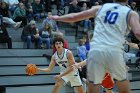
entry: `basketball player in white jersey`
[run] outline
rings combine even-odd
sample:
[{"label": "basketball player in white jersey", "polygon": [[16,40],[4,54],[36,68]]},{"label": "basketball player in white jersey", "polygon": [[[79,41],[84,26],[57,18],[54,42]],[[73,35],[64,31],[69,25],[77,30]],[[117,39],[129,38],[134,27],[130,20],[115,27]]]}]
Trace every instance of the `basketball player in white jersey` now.
[{"label": "basketball player in white jersey", "polygon": [[99,93],[99,85],[101,82],[107,70],[110,73],[113,78],[117,80],[116,84],[119,93],[130,93],[129,82],[126,75],[127,73],[126,67],[125,69],[125,64],[123,56],[123,45],[125,41],[125,36],[127,33],[128,26],[129,28],[130,26],[135,36],[140,40],[140,29],[139,16],[136,12],[131,10],[130,8],[126,6],[128,1],[129,0],[113,0],[116,2],[114,3],[108,3],[101,6],[93,6],[91,9],[77,13],[74,13],[61,16],[55,16],[49,17],[57,21],[68,22],[74,22],[90,18],[95,17],[95,25],[93,37],[90,44],[91,49],[90,50],[88,56],[88,65],[87,67],[88,77],[91,82],[94,83],[94,93]]},{"label": "basketball player in white jersey", "polygon": [[77,93],[84,93],[81,80],[78,72],[78,69],[71,68],[73,67],[71,66],[75,64],[75,62],[72,52],[70,50],[63,48],[64,40],[62,37],[56,37],[58,38],[54,38],[53,43],[53,44],[57,51],[54,53],[51,59],[51,61],[48,68],[38,68],[38,72],[39,71],[49,72],[54,68],[55,64],[58,64],[60,68],[60,75],[56,75],[54,78],[56,82],[55,81],[55,85],[52,91],[52,93],[58,93],[58,89],[62,86],[66,84],[68,82],[70,82],[72,87],[74,87],[76,92]]}]

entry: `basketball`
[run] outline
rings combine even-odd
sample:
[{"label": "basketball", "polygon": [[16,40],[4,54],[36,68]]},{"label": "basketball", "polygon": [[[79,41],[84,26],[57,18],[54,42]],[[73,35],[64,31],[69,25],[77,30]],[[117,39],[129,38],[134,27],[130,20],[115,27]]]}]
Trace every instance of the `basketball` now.
[{"label": "basketball", "polygon": [[27,65],[25,69],[26,73],[31,76],[37,73],[37,68],[35,64],[27,64]]}]

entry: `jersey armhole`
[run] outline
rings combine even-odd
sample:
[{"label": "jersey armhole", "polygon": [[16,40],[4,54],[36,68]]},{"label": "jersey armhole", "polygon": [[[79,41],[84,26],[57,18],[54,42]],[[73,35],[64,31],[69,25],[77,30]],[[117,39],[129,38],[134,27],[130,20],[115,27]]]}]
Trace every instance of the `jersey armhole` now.
[{"label": "jersey armhole", "polygon": [[56,64],[55,57],[56,53],[55,52],[52,56],[52,57],[54,60]]},{"label": "jersey armhole", "polygon": [[97,12],[95,17],[99,14],[104,5],[103,4]]},{"label": "jersey armhole", "polygon": [[68,48],[66,51],[66,56],[68,60]]}]

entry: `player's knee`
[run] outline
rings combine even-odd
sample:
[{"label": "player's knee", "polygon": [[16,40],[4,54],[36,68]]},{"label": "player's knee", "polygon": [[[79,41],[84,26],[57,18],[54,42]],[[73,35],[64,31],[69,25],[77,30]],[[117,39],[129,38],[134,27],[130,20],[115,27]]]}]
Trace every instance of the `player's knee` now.
[{"label": "player's knee", "polygon": [[118,88],[119,93],[129,93],[130,91],[129,85],[129,81],[127,80],[123,80],[125,81],[116,81],[116,84]]},{"label": "player's knee", "polygon": [[123,90],[119,91],[119,93],[129,93],[129,91],[127,90]]},{"label": "player's knee", "polygon": [[57,83],[53,86],[57,87],[61,86]]},{"label": "player's knee", "polygon": [[60,83],[56,83],[55,86],[56,87],[60,87],[61,86]]}]

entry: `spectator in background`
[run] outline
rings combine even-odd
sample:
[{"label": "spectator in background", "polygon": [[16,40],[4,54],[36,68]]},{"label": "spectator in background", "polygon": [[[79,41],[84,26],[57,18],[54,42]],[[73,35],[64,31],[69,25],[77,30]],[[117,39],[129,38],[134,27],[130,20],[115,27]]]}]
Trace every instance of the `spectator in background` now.
[{"label": "spectator in background", "polygon": [[9,37],[8,33],[5,27],[2,23],[1,21],[0,28],[0,43],[8,43],[8,49],[12,49],[12,41],[11,37]]},{"label": "spectator in background", "polygon": [[131,2],[131,9],[135,11],[137,11],[136,4],[136,2]]},{"label": "spectator in background", "polygon": [[34,0],[19,0],[19,2],[24,4],[26,12],[26,15],[29,22],[32,20],[34,20],[33,12],[32,5],[32,4]]},{"label": "spectator in background", "polygon": [[50,36],[49,31],[51,30],[51,26],[47,23],[46,23],[43,28],[40,29],[39,33],[42,39],[42,43],[41,47],[44,48],[45,48],[49,49],[51,46],[50,40]]},{"label": "spectator in background", "polygon": [[[82,20],[81,23],[81,24],[84,28],[84,32],[88,33],[88,32],[91,28],[91,20],[87,19],[86,20]],[[84,11],[88,9],[87,4],[88,3],[83,3],[82,9],[80,10]]]},{"label": "spectator in background", "polygon": [[131,3],[134,1],[132,0],[128,0],[128,4],[131,5]]},{"label": "spectator in background", "polygon": [[39,33],[38,29],[36,27],[36,22],[33,20],[31,20],[29,24],[24,27],[23,30],[21,37],[21,39],[25,42],[27,42],[27,49],[31,48],[31,43],[34,42],[35,42],[35,48],[41,48],[42,41],[40,36]]},{"label": "spectator in background", "polygon": [[[72,0],[69,4],[69,9],[68,13],[77,13],[81,11],[80,5],[79,7],[78,5],[78,1],[76,0]],[[72,27],[78,27],[76,26],[80,23],[78,22],[77,21],[75,25],[75,23],[70,23]]]},{"label": "spectator in background", "polygon": [[29,6],[28,5],[29,0],[18,0],[19,2],[24,4],[25,7]]},{"label": "spectator in background", "polygon": [[8,4],[4,2],[1,2],[0,0],[0,14],[4,17],[9,17],[9,11]]},{"label": "spectator in background", "polygon": [[3,23],[6,24],[10,25],[15,28],[17,28],[21,25],[22,21],[18,22],[13,21],[13,19],[11,17],[10,19],[8,5],[4,2],[0,2],[0,15],[4,16],[3,17]]},{"label": "spectator in background", "polygon": [[51,0],[44,0],[45,4],[46,12],[52,11],[51,10]]},{"label": "spectator in background", "polygon": [[21,27],[22,26],[23,26],[27,25],[26,12],[25,7],[23,3],[19,3],[19,5],[14,12],[13,17],[14,21],[17,22],[22,21]]},{"label": "spectator in background", "polygon": [[41,0],[35,0],[35,1],[32,5],[34,17],[37,18],[35,19],[39,21],[42,17],[46,17],[47,15],[44,10],[44,5],[39,1]]},{"label": "spectator in background", "polygon": [[76,13],[81,11],[80,7],[78,5],[78,1],[76,0],[72,0],[72,2],[70,2],[69,9],[68,13]]},{"label": "spectator in background", "polygon": [[26,8],[26,14],[29,22],[30,21],[34,19],[34,17],[33,11],[31,3],[28,3],[28,6]]},{"label": "spectator in background", "polygon": [[12,16],[19,3],[19,1],[17,0],[2,0],[5,2],[9,5],[9,9],[11,13],[11,17]]},{"label": "spectator in background", "polygon": [[99,2],[95,2],[95,6],[99,5]]},{"label": "spectator in background", "polygon": [[88,35],[87,35],[83,37],[84,44],[86,48],[87,51],[91,50],[90,49],[90,39]]},{"label": "spectator in background", "polygon": [[77,48],[77,53],[80,60],[81,61],[85,60],[86,58],[87,60],[87,54],[88,50],[87,52],[86,48],[84,44],[85,43],[82,38],[81,40],[80,38],[79,42],[79,46]]},{"label": "spectator in background", "polygon": [[48,16],[47,18],[46,16],[46,19],[43,20],[42,26],[43,28],[46,23],[47,23],[51,26],[52,30],[52,31],[57,32],[58,31],[58,27],[55,20],[50,19],[48,17],[49,17],[52,16],[52,12],[48,12]]}]

